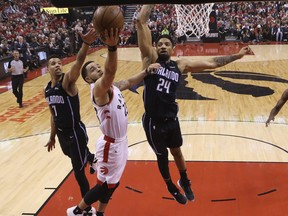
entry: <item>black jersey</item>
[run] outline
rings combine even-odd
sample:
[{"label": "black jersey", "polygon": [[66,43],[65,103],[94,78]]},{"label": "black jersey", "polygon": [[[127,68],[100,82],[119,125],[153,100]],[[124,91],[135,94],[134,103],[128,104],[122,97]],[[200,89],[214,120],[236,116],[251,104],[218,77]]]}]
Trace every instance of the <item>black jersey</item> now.
[{"label": "black jersey", "polygon": [[51,108],[53,112],[54,121],[57,128],[65,129],[66,128],[73,128],[78,125],[81,119],[80,118],[80,104],[78,94],[72,97],[67,94],[63,88],[62,84],[63,80],[65,74],[63,74],[61,80],[53,87],[51,87],[51,81],[48,83],[45,89],[45,96],[46,100]]},{"label": "black jersey", "polygon": [[155,74],[151,75],[145,77],[144,82],[145,87],[143,96],[145,111],[147,115],[153,118],[175,118],[177,114],[178,110],[178,105],[176,102],[176,91],[178,86],[181,73],[175,61],[170,60],[169,62],[162,62],[156,61],[162,65]]}]

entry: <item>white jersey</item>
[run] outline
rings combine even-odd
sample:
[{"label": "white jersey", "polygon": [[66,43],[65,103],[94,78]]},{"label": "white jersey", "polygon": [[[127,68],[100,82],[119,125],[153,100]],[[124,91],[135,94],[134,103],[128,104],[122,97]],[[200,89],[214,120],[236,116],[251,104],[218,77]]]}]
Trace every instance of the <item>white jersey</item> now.
[{"label": "white jersey", "polygon": [[121,93],[121,92],[117,87],[113,85],[111,86],[113,94],[112,97],[111,101],[107,104],[103,106],[98,106],[93,99],[93,92],[94,84],[91,84],[91,95],[94,108],[96,109],[98,118],[100,122],[100,129],[104,135],[116,139],[122,138],[127,136],[128,117],[128,113],[126,105],[124,98]]},{"label": "white jersey", "polygon": [[98,140],[96,144],[96,149],[95,156],[97,159],[96,167],[95,168],[97,171],[97,184],[101,185],[106,181],[108,188],[115,188],[121,177],[125,168],[128,157],[128,145],[127,134],[128,118],[126,106],[125,101],[119,89],[115,86],[111,86],[112,92],[112,98],[109,103],[103,106],[97,106],[93,98],[93,93],[94,83],[91,86],[91,94],[94,108],[96,109],[98,118],[100,122],[100,129],[103,134]]}]

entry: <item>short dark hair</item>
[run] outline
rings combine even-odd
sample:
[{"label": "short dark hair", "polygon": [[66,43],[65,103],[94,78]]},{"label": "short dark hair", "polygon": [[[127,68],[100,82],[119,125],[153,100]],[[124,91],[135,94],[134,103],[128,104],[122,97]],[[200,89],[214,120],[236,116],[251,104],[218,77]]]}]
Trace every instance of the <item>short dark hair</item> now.
[{"label": "short dark hair", "polygon": [[156,40],[156,45],[158,43],[160,39],[165,38],[171,41],[173,47],[175,44],[171,36],[167,34],[162,34],[164,35],[160,35]]},{"label": "short dark hair", "polygon": [[88,62],[84,63],[83,67],[82,65],[81,73],[83,80],[88,83],[85,79],[87,76],[87,71],[86,66],[94,61],[86,61]]},{"label": "short dark hair", "polygon": [[54,58],[58,58],[61,59],[59,55],[58,55],[52,54],[54,55],[50,55],[47,59],[47,63],[46,61],[48,67],[48,64],[50,60],[50,59]]}]

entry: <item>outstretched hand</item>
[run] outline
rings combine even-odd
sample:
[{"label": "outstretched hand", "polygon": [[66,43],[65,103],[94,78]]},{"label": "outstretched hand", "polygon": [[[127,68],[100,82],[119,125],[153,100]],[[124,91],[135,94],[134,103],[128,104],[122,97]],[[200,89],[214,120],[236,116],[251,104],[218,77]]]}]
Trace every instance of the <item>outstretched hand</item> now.
[{"label": "outstretched hand", "polygon": [[243,55],[243,56],[247,54],[252,54],[252,50],[247,46],[246,46],[242,48],[241,49],[239,52],[239,54]]},{"label": "outstretched hand", "polygon": [[154,64],[150,64],[146,70],[147,73],[151,74],[155,74],[161,65],[158,63],[152,63]]},{"label": "outstretched hand", "polygon": [[78,33],[82,39],[82,40],[88,44],[92,44],[97,38],[98,34],[97,34],[95,29],[94,28],[90,28],[86,34],[85,35],[81,33],[83,32],[78,32]]},{"label": "outstretched hand", "polygon": [[49,139],[48,143],[43,147],[47,147],[48,152],[52,151],[55,147],[55,139]]},{"label": "outstretched hand", "polygon": [[112,27],[110,30],[105,29],[104,34],[100,34],[102,35],[100,37],[103,43],[109,46],[116,46],[118,44],[119,38],[119,29],[117,28],[113,29]]},{"label": "outstretched hand", "polygon": [[268,127],[270,123],[270,121],[274,121],[275,118],[274,117],[270,117],[270,115],[266,122],[266,127]]}]

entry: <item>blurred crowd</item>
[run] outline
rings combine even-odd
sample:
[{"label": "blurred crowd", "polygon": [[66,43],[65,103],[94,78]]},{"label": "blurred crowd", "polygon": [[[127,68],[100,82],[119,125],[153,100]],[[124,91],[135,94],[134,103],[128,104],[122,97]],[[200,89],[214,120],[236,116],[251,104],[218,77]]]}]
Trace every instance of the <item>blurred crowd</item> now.
[{"label": "blurred crowd", "polygon": [[[254,2],[248,1],[246,2],[240,1],[238,2],[229,2],[215,3],[212,9],[216,12],[217,28],[221,39],[225,40],[226,37],[235,38],[235,40],[246,42],[256,42],[275,41],[277,42],[288,41],[288,2],[278,1],[279,2],[263,1]],[[174,41],[180,43],[188,39],[183,35],[176,35],[177,19],[174,5],[156,5],[153,12],[150,17],[149,26],[152,31],[152,36],[154,40],[158,35],[168,33],[176,40]],[[140,9],[139,5],[132,19],[135,20]],[[135,21],[133,25],[130,29],[135,29]]]},{"label": "blurred crowd", "polygon": [[265,41],[276,41],[280,42],[284,40],[287,41],[288,37],[288,2],[278,1],[280,2],[261,1],[257,2],[246,2],[220,3],[215,5],[215,10],[217,15],[218,23],[217,21],[219,32],[224,36],[231,35],[236,37],[244,42],[254,41],[258,42]]},{"label": "blurred crowd", "polygon": [[91,19],[89,22],[85,19],[81,20],[77,19],[68,22],[68,20],[63,16],[57,16],[46,12],[40,9],[44,7],[53,7],[49,0],[26,0],[25,2],[21,0],[5,0],[0,2],[0,58],[11,56],[13,50],[18,50],[23,60],[26,61],[30,69],[40,67],[40,60],[37,52],[44,49],[49,55],[55,54],[62,58],[75,54],[81,46],[82,42],[78,32],[86,31],[87,28],[91,27]]},{"label": "blurred crowd", "polygon": [[[56,54],[62,57],[73,55],[80,49],[82,41],[77,32],[84,32],[90,27],[93,14],[72,20],[65,18],[65,16],[49,14],[40,8],[52,6],[49,0],[2,0],[0,3],[0,58],[11,55],[11,51],[18,49],[21,55],[26,60],[31,68],[40,66],[39,59],[35,51],[40,48],[45,48],[51,54]],[[288,40],[288,2],[281,2],[259,1],[255,2],[240,2],[215,3],[213,9],[216,13],[217,25],[221,39],[224,40],[228,37],[233,37],[238,41],[249,42],[275,41],[279,42]],[[159,34],[170,34],[175,40],[175,42],[182,43],[188,39],[183,35],[176,35],[177,23],[177,19],[174,5],[155,5],[154,9],[149,20],[149,25],[154,43]],[[136,5],[134,14],[131,18],[131,22],[126,23],[120,36],[120,45],[137,45],[137,40],[136,17],[142,5]],[[92,46],[101,45],[101,41],[97,40]],[[125,14],[127,7],[123,4],[122,8]]]}]

